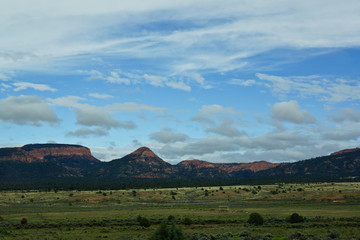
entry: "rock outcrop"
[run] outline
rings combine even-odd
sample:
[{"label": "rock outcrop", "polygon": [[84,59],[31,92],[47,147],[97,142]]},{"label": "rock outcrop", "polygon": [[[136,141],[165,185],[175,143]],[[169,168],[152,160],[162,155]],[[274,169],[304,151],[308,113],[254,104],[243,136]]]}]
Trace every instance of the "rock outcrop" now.
[{"label": "rock outcrop", "polygon": [[31,163],[32,162],[46,162],[50,160],[56,160],[56,158],[62,159],[66,158],[70,158],[74,157],[78,159],[81,158],[91,162],[100,162],[99,160],[92,156],[91,152],[89,148],[78,145],[58,144],[29,144],[19,148],[4,148],[0,149],[0,161],[15,161]]}]

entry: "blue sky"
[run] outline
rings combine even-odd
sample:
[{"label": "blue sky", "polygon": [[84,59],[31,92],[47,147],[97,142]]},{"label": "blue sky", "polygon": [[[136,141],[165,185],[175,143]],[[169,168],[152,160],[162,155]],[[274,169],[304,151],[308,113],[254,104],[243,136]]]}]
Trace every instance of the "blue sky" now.
[{"label": "blue sky", "polygon": [[265,160],[275,162],[289,162],[327,154],[346,148],[359,147],[360,127],[360,2],[355,0],[341,1],[251,1],[244,0],[230,1],[114,1],[110,0],[44,1],[3,0],[0,4],[0,118],[0,147],[21,146],[25,144],[50,142],[80,144],[89,147],[95,156],[105,161],[121,157],[141,146],[147,146],[168,162],[176,163],[182,160],[198,159],[216,162],[247,162]]}]

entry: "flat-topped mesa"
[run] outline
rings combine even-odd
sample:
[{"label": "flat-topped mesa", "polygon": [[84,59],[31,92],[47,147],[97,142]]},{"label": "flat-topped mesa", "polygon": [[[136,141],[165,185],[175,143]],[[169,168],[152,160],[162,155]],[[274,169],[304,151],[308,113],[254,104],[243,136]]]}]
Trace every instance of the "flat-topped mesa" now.
[{"label": "flat-topped mesa", "polygon": [[89,148],[78,145],[58,144],[28,144],[30,145],[26,145],[21,148],[22,149],[26,151],[31,155],[38,159],[42,160],[49,156],[53,157],[64,156],[75,156],[86,157],[90,160],[96,161],[97,160],[93,157]]},{"label": "flat-topped mesa", "polygon": [[10,161],[33,162],[46,162],[49,158],[53,159],[59,157],[63,158],[70,157],[86,158],[86,160],[93,162],[99,162],[99,160],[92,156],[91,152],[89,148],[78,145],[60,144],[29,144],[19,148],[11,148],[1,149],[0,154],[0,161]]}]

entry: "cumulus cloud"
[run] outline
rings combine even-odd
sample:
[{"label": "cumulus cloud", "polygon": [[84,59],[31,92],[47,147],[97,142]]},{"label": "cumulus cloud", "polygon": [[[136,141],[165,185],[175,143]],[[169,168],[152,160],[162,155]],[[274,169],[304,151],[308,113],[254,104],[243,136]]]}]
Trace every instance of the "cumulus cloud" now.
[{"label": "cumulus cloud", "polygon": [[130,121],[128,121],[122,122],[117,120],[110,116],[111,115],[104,110],[104,109],[96,107],[90,106],[85,106],[81,108],[75,110],[76,113],[77,123],[82,125],[89,126],[99,126],[107,128],[115,128],[134,129],[137,127],[134,122]]},{"label": "cumulus cloud", "polygon": [[40,98],[36,96],[26,96],[22,95],[17,97],[13,96],[0,100],[0,120],[7,122],[11,122],[20,125],[29,125],[40,126],[44,123],[51,123],[51,124],[59,122],[60,120],[57,116],[52,110],[47,103]]},{"label": "cumulus cloud", "polygon": [[[296,132],[272,132],[261,135],[257,137],[250,137],[244,134],[240,136],[233,137],[217,136],[213,136],[197,139],[189,139],[185,142],[173,144],[166,144],[158,151],[164,156],[175,159],[179,158],[184,159],[192,159],[190,158],[210,160],[210,158],[214,159],[214,156],[218,156],[226,154],[239,154],[242,152],[252,152],[250,151],[259,152],[287,152],[288,160],[300,160],[301,158],[292,158],[290,152],[297,152],[299,151],[294,149],[305,149],[313,146],[314,142],[309,136]],[[272,161],[277,160],[275,155],[267,159]],[[224,160],[218,157],[217,162],[223,162]],[[242,160],[242,159],[234,159],[231,161],[236,162]],[[263,159],[255,158],[259,161]]]},{"label": "cumulus cloud", "polygon": [[272,108],[271,110],[271,114],[273,118],[277,119],[277,120],[290,122],[298,124],[314,123],[316,121],[315,117],[305,110],[301,110],[299,105],[296,100],[291,100],[293,101],[275,103]]},{"label": "cumulus cloud", "polygon": [[238,112],[236,109],[229,107],[224,107],[220,105],[215,104],[213,105],[205,105],[199,110],[199,114],[202,115],[213,116],[219,114],[239,114],[239,110]]},{"label": "cumulus cloud", "polygon": [[352,129],[354,130],[345,130],[347,131],[341,130],[334,130],[324,134],[325,139],[329,139],[338,141],[342,141],[347,140],[345,141],[353,140],[357,140],[360,136],[360,130],[356,129]]},{"label": "cumulus cloud", "polygon": [[126,102],[124,103],[116,103],[109,105],[105,106],[105,110],[106,109],[112,112],[138,112],[143,111],[156,112],[160,112],[166,109],[163,109],[165,108],[153,106],[145,104],[141,104],[132,102]]},{"label": "cumulus cloud", "polygon": [[220,135],[229,137],[233,137],[245,134],[246,136],[246,133],[244,132],[240,132],[234,125],[232,118],[226,117],[228,118],[224,118],[220,124],[209,128],[205,130],[208,132],[210,132],[215,133]]},{"label": "cumulus cloud", "polygon": [[79,102],[87,99],[75,96],[67,96],[63,97],[54,99],[47,99],[52,103],[56,105],[68,107],[73,108],[75,112],[77,121],[78,124],[86,126],[98,126],[108,128],[121,128],[129,130],[137,128],[136,124],[132,121],[120,121],[114,118],[112,115],[117,113],[126,112],[133,112],[146,111],[155,112],[164,110],[162,108],[144,104],[139,104],[130,102],[122,103],[116,103],[103,106],[95,106]]},{"label": "cumulus cloud", "polygon": [[331,115],[330,118],[331,119],[336,122],[342,122],[347,121],[360,122],[360,112],[357,111],[353,109],[349,108],[343,108],[339,114],[340,115]]},{"label": "cumulus cloud", "polygon": [[188,137],[188,136],[184,134],[178,133],[173,132],[171,129],[163,129],[158,132],[153,133],[150,135],[150,139],[152,139],[162,143],[169,143],[180,142],[185,141]]},{"label": "cumulus cloud", "polygon": [[99,137],[108,135],[108,132],[102,128],[97,128],[93,129],[87,128],[82,128],[75,131],[71,131],[66,134],[67,136],[84,137],[84,138],[89,137]]},{"label": "cumulus cloud", "polygon": [[50,91],[54,92],[58,90],[44,84],[37,84],[26,82],[17,82],[12,84],[16,87],[14,90],[14,91],[18,91],[25,90],[29,88],[40,91]]}]

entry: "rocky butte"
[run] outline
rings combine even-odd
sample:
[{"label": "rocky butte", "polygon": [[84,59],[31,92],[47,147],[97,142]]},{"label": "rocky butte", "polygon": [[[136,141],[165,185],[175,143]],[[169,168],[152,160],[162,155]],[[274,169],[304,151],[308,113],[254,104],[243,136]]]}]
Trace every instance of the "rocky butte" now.
[{"label": "rocky butte", "polygon": [[78,159],[85,159],[88,161],[96,162],[100,162],[99,160],[92,156],[91,152],[89,148],[78,145],[60,144],[29,144],[22,147],[14,148],[0,148],[0,161],[15,161],[31,163],[34,162],[46,162],[50,160],[56,160],[57,158],[61,159],[74,157]]}]

